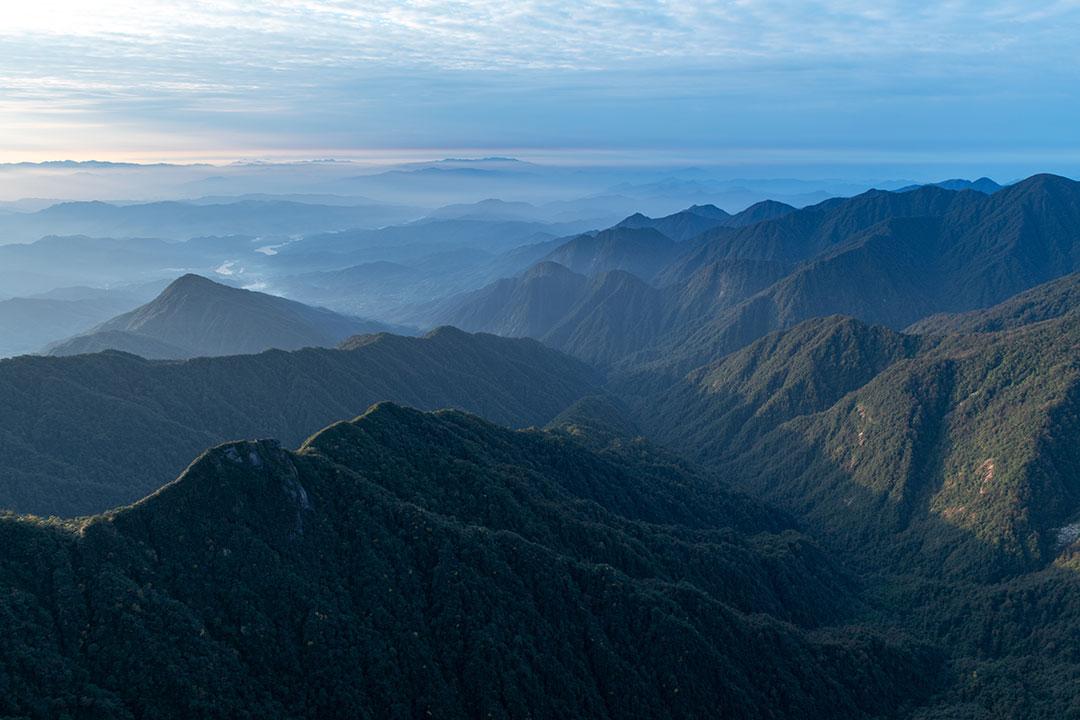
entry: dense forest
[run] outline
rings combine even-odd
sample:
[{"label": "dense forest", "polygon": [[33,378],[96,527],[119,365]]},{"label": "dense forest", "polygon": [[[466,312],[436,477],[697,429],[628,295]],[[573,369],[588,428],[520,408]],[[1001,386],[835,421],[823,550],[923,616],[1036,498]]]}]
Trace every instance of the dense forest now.
[{"label": "dense forest", "polygon": [[561,434],[508,431],[459,413],[428,414],[382,404],[352,423],[338,423],[317,434],[296,454],[268,441],[227,444],[204,453],[178,480],[130,508],[66,523],[4,517],[0,605],[7,636],[0,648],[0,707],[5,715],[40,717],[417,717],[539,716],[548,717],[687,717],[709,710],[726,716],[763,717],[808,712],[817,717],[874,717],[924,697],[941,661],[932,649],[893,633],[879,633],[848,624],[859,610],[849,579],[782,517],[670,466],[591,452]]}]

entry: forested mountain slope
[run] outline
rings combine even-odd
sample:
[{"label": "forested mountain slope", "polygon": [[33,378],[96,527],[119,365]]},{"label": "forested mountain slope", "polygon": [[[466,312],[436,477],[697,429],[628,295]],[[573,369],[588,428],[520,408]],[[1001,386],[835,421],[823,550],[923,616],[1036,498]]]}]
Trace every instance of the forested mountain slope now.
[{"label": "forested mountain slope", "polygon": [[64,358],[24,357],[0,362],[0,507],[42,514],[76,515],[94,512],[137,499],[172,478],[203,448],[234,438],[272,437],[293,448],[326,423],[354,416],[374,402],[391,399],[425,409],[456,407],[474,412],[496,422],[513,426],[543,425],[577,399],[596,390],[596,377],[589,368],[532,340],[510,340],[444,328],[422,339],[385,335],[361,337],[341,349],[317,349],[173,362],[151,361],[118,352]]},{"label": "forested mountain slope", "polygon": [[[1080,434],[1080,308],[1072,299],[1071,281],[1063,279],[969,316],[940,321],[980,330],[976,335],[908,335],[845,317],[817,318],[769,335],[678,380],[646,372],[619,378],[606,389],[631,408],[632,428],[683,456],[697,459],[736,487],[792,513],[815,538],[859,570],[861,581],[881,599],[879,622],[899,625],[950,654],[951,687],[914,718],[1052,718],[1070,715],[1076,703],[1075,683],[1080,664],[1071,640],[1080,623],[1080,455],[1076,441]],[[595,403],[578,409],[570,425],[609,427],[610,406]]]},{"label": "forested mountain slope", "polygon": [[911,325],[906,332],[922,334],[977,333],[1005,330],[1059,317],[1080,307],[1080,274],[1074,273],[1035,287],[990,308],[955,314],[935,314]]},{"label": "forested mountain slope", "polygon": [[1080,516],[1080,460],[1074,439],[1080,430],[1080,370],[1075,349],[1080,343],[1080,312],[1075,310],[1059,318],[997,333],[969,336],[907,336],[844,318],[810,320],[784,333],[771,335],[672,384],[662,381],[650,388],[641,378],[627,380],[622,395],[635,404],[644,430],[680,451],[713,464],[747,490],[793,511],[849,550],[894,568],[925,568],[987,579],[1046,566],[1061,550],[1061,529]]},{"label": "forested mountain slope", "polygon": [[571,239],[548,254],[544,259],[562,265],[579,274],[590,276],[614,270],[622,270],[644,278],[650,278],[671,260],[677,247],[674,241],[657,230],[649,228],[639,229],[618,226],[593,234],[584,234]]},{"label": "forested mountain slope", "polygon": [[[580,279],[572,292],[535,288],[527,294],[514,291],[523,279],[512,278],[448,302],[436,316],[437,322],[468,322],[467,328],[503,333],[501,317],[545,312],[546,321],[538,326],[514,325],[514,333],[533,336],[576,356],[624,372],[644,368],[665,369],[678,375],[739,349],[769,333],[815,317],[843,314],[899,330],[934,313],[967,311],[992,305],[1033,287],[1080,269],[1080,183],[1056,176],[1038,175],[989,195],[972,190],[954,191],[930,185],[904,193],[873,191],[848,199],[834,199],[740,228],[718,227],[690,241],[674,245],[675,258],[659,271],[650,262],[636,273],[653,291],[637,290],[634,300],[615,313],[603,307],[610,297],[608,293],[584,293]],[[596,317],[616,317],[612,332],[597,332]],[[622,328],[634,327],[634,336],[622,337]]]},{"label": "forested mountain slope", "polygon": [[[760,257],[797,262],[790,274],[735,306],[689,320],[647,352],[627,362],[633,366],[663,360],[686,370],[738,349],[772,331],[815,317],[841,313],[899,330],[933,313],[964,311],[989,306],[1035,286],[1080,269],[1080,183],[1051,175],[1039,175],[990,195],[970,191],[954,192],[928,187],[906,193],[871,193],[844,201],[831,201],[746,229],[746,237],[722,239],[702,247],[718,257]],[[674,263],[660,276],[678,277],[690,267],[703,267],[708,262]],[[924,213],[906,218],[896,213]]]},{"label": "forested mountain slope", "polygon": [[935,654],[899,636],[820,624],[842,619],[852,599],[844,578],[814,546],[767,512],[738,497],[708,489],[694,476],[593,453],[557,434],[510,432],[456,412],[430,415],[382,404],[354,422],[329,426],[294,454],[269,441],[232,443],[206,452],[175,482],[132,507],[66,524],[0,517],[0,611],[9,635],[0,648],[0,713],[15,716],[171,717],[469,717],[514,715],[525,708],[538,717],[650,717],[882,717],[925,700],[939,669]]}]

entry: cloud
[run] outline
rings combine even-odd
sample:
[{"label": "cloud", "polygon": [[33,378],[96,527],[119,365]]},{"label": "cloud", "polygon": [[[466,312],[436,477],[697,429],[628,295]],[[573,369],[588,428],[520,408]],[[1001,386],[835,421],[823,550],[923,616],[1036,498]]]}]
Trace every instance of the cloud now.
[{"label": "cloud", "polygon": [[1080,26],[1080,3],[1071,0],[1043,3],[952,0],[941,3],[766,0],[540,2],[337,0],[218,1],[37,0],[0,10],[0,131],[18,132],[17,144],[46,148],[49,139],[33,136],[33,123],[84,121],[91,132],[83,141],[119,148],[125,136],[226,146],[247,135],[273,147],[343,147],[420,145],[551,144],[695,145],[710,142],[761,144],[769,132],[780,143],[838,142],[840,129],[854,142],[920,142],[928,132],[889,121],[892,116],[923,124],[936,117],[946,135],[954,134],[976,114],[1010,113],[1009,102],[1058,112],[1061,122],[1036,121],[1017,133],[1065,140],[1064,121],[1076,119],[1074,37]]}]

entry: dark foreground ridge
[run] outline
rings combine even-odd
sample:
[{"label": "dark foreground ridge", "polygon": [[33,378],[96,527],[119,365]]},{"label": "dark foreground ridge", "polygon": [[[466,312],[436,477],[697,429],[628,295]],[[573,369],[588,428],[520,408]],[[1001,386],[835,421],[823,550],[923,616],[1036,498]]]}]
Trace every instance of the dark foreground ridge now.
[{"label": "dark foreground ridge", "polygon": [[588,451],[564,434],[505,430],[460,412],[423,413],[384,403],[353,422],[332,425],[293,453],[270,441],[231,443],[206,452],[175,482],[133,506],[66,524],[11,517],[0,518],[0,612],[7,636],[0,646],[0,714],[31,717],[176,718],[512,717],[526,711],[533,717],[873,717],[915,701],[936,672],[934,655],[903,639],[837,625],[854,611],[850,581],[782,517],[669,466]]}]

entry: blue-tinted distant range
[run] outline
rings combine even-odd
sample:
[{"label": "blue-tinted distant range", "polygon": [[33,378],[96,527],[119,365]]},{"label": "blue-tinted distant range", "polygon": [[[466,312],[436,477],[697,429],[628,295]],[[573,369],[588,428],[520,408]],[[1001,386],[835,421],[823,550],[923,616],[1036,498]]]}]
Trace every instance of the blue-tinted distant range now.
[{"label": "blue-tinted distant range", "polygon": [[1075,129],[1080,123],[1080,64],[1075,62],[1075,33],[1080,4],[1069,0],[1042,3],[959,1],[946,3],[754,0],[679,2],[544,2],[278,1],[42,0],[4,4],[0,18],[0,162],[58,159],[153,161],[346,158],[381,164],[453,156],[511,155],[527,160],[577,166],[620,165],[722,168],[728,177],[809,177],[925,180],[986,175],[1008,182],[1043,170],[1074,176],[1080,159]]}]

